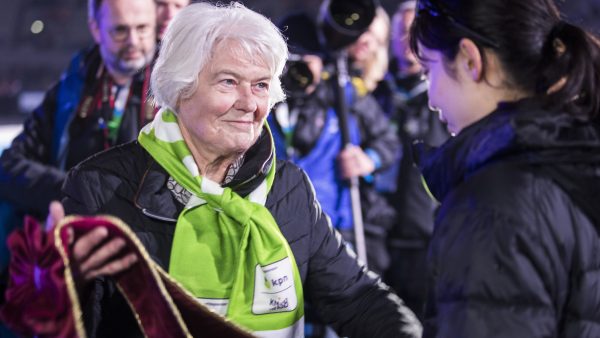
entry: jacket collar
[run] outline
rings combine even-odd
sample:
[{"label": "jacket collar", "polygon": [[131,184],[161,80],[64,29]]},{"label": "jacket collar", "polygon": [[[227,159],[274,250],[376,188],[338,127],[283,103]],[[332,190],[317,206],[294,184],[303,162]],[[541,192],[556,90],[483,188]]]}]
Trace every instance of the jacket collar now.
[{"label": "jacket collar", "polygon": [[169,176],[167,172],[152,158],[143,176],[137,191],[134,197],[134,204],[147,216],[160,220],[175,223],[183,207],[174,197],[172,193],[167,187],[166,183]]},{"label": "jacket collar", "polygon": [[600,129],[597,123],[590,123],[577,118],[570,114],[544,110],[532,99],[526,99],[518,102],[500,104],[496,111],[470,126],[438,148],[429,147],[421,143],[415,144],[413,148],[415,160],[421,170],[431,192],[441,202],[447,193],[485,165],[499,160],[536,165],[541,164],[585,164],[600,168]]}]

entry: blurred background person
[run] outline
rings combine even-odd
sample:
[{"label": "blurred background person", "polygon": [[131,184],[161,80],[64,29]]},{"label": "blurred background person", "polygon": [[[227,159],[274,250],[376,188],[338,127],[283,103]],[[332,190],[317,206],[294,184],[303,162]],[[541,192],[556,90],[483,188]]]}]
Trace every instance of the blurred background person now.
[{"label": "blurred background person", "polygon": [[369,27],[364,33],[360,35],[356,42],[347,47],[348,54],[350,61],[350,67],[355,87],[359,89],[361,93],[367,92],[370,93],[374,91],[378,84],[384,77],[388,68],[389,58],[390,20],[389,16],[384,8],[379,6],[375,11],[375,15]]},{"label": "blurred background person", "polygon": [[155,0],[157,12],[157,38],[160,42],[168,25],[174,16],[182,9],[186,6],[190,4],[191,0]]},{"label": "blurred background person", "polygon": [[85,158],[108,147],[134,139],[141,127],[153,118],[154,109],[147,99],[149,84],[150,67],[155,51],[156,8],[154,2],[149,0],[89,0],[89,28],[97,44],[74,57],[64,75],[46,94],[43,102],[24,123],[24,130],[3,153],[0,159],[0,198],[16,205],[19,210],[44,218],[49,202],[58,198],[67,170]]},{"label": "blurred background person", "polygon": [[435,147],[442,144],[449,136],[444,124],[438,119],[438,113],[431,110],[428,105],[427,84],[420,64],[410,48],[409,39],[409,29],[414,19],[416,8],[416,1],[401,2],[392,18],[392,27],[391,42],[392,58],[389,71],[374,93],[380,103],[390,118],[402,144],[402,158],[391,169],[377,177],[378,190],[385,194],[389,202],[396,210],[397,219],[388,237],[388,244],[391,260],[390,268],[386,272],[385,279],[420,318],[423,313],[426,296],[427,274],[426,259],[428,242],[433,231],[434,216],[438,203],[429,193],[423,183],[420,172],[413,162],[411,146],[417,139]]},{"label": "blurred background person", "polygon": [[326,57],[318,39],[316,26],[306,13],[298,13],[285,18],[278,24],[288,40],[292,61],[288,63],[283,79],[288,95],[287,101],[276,106],[268,121],[272,127],[279,158],[287,159],[297,164],[306,171],[314,184],[317,196],[325,212],[330,216],[332,223],[351,244],[354,240],[352,211],[347,179],[353,176],[361,177],[360,190],[367,245],[367,260],[371,270],[382,274],[390,261],[385,247],[385,236],[394,216],[393,211],[375,191],[372,185],[372,174],[393,164],[398,147],[398,140],[381,109],[373,97],[367,93],[360,94],[353,88],[348,96],[349,116],[348,121],[352,146],[343,148],[338,116],[335,110],[334,87],[337,83],[329,69],[330,65],[324,65],[322,60]]},{"label": "blurred background person", "polygon": [[[59,81],[45,93],[44,100],[24,122],[22,131],[0,157],[0,213],[2,237],[6,236],[12,229],[22,224],[22,215],[27,214],[43,219],[47,213],[49,201],[58,199],[67,171],[88,156],[117,144],[133,140],[143,125],[152,120],[154,113],[154,108],[147,99],[152,60],[155,53],[156,8],[153,0],[90,0],[88,6],[88,26],[96,44],[76,55]],[[5,273],[9,257],[3,237],[0,249],[1,267],[3,274],[0,283],[6,283]]]},{"label": "blurred background person", "polygon": [[[132,4],[139,13],[123,13],[130,10],[117,1],[94,0],[90,0],[88,15],[89,27],[95,42],[93,46],[83,50],[74,56],[62,80],[45,94],[45,100],[26,123],[22,133],[0,161],[0,199],[12,201],[23,211],[42,217],[46,211],[43,206],[47,200],[56,198],[57,190],[61,185],[64,172],[81,160],[97,151],[132,139],[140,128],[153,117],[153,108],[147,99],[150,68],[156,44],[148,41],[152,36],[160,39],[171,19],[191,1],[184,0],[155,0],[155,6],[144,3],[140,5]],[[24,183],[32,190],[23,191],[23,195],[32,196],[35,187],[36,195],[32,200],[16,197],[16,203],[7,192]],[[156,23],[151,25],[151,9],[156,9]],[[28,148],[24,147],[22,139],[27,136]],[[58,171],[44,169],[57,166]],[[37,143],[43,143],[38,149],[33,149]],[[149,31],[156,26],[156,34]],[[116,8],[106,10],[106,5]],[[143,13],[139,12],[141,7],[145,7]],[[128,23],[135,22],[136,27]],[[78,136],[73,138],[70,133]]]},{"label": "blurred background person", "polygon": [[[317,27],[307,13],[295,13],[284,18],[278,25],[287,39],[290,55],[282,80],[287,96],[286,101],[278,104],[268,119],[274,138],[278,158],[290,160],[305,170],[313,183],[316,194],[323,209],[330,218],[333,225],[350,244],[354,242],[354,223],[347,179],[353,176],[362,176],[359,187],[365,228],[367,258],[369,269],[382,274],[390,261],[385,246],[386,224],[392,224],[393,209],[385,204],[371,203],[377,198],[371,183],[363,178],[371,178],[375,171],[388,166],[393,162],[397,147],[397,139],[388,127],[387,119],[373,98],[366,91],[358,94],[354,87],[350,90],[348,119],[350,139],[353,144],[348,150],[343,147],[338,115],[335,109],[335,87],[337,83],[331,64],[324,64],[329,58],[319,41]],[[309,301],[306,306],[306,337],[335,337],[333,330],[327,326]]]},{"label": "blurred background person", "polygon": [[424,337],[600,337],[600,273],[600,209],[597,204],[600,188],[600,39],[563,19],[554,2],[549,0],[418,0],[415,20],[411,29],[411,48],[418,57],[428,78],[429,104],[439,112],[453,137],[439,147],[416,146],[417,162],[432,193],[441,202],[428,254],[430,281],[425,317]]}]

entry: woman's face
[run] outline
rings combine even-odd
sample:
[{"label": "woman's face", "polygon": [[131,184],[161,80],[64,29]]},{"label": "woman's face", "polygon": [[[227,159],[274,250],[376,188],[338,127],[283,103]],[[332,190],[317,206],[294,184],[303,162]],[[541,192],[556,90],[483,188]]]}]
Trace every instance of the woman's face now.
[{"label": "woman's face", "polygon": [[450,74],[451,69],[455,69],[456,65],[453,61],[446,65],[443,56],[440,52],[428,49],[420,44],[419,48],[423,57],[422,64],[428,83],[429,106],[434,110],[438,111],[440,120],[447,124],[447,129],[452,135],[456,135],[465,127],[476,121],[479,117],[472,114],[473,108],[470,103],[473,102],[472,97],[474,93],[466,88],[465,83],[460,72],[454,72],[457,74]]},{"label": "woman's face", "polygon": [[194,147],[201,152],[218,157],[232,156],[244,152],[254,144],[261,132],[269,108],[269,90],[272,74],[267,65],[259,62],[260,58],[240,57],[244,53],[235,53],[241,49],[236,42],[225,40],[216,46],[210,62],[206,64],[198,77],[198,87],[196,91],[191,97],[180,102],[178,117],[186,142],[192,142]]}]

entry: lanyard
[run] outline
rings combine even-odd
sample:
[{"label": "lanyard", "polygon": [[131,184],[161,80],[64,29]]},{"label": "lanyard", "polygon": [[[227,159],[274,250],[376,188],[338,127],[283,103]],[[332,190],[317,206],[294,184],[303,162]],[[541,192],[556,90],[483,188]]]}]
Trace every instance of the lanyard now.
[{"label": "lanyard", "polygon": [[280,125],[285,138],[286,148],[286,152],[289,158],[293,158],[294,153],[293,140],[293,136],[294,130],[298,120],[299,108],[295,107],[290,110],[290,108],[288,104],[284,102],[279,104],[276,108],[274,114],[278,124]]},{"label": "lanyard", "polygon": [[127,109],[127,104],[132,96],[141,89],[140,102],[138,121],[140,127],[153,118],[155,110],[150,107],[146,104],[149,83],[150,71],[150,67],[146,67],[144,71],[144,77],[142,83],[137,82],[132,79],[130,83],[119,88],[114,82],[104,67],[100,67],[96,75],[95,80],[96,85],[91,86],[88,93],[81,102],[78,114],[80,118],[85,118],[90,117],[97,112],[98,114],[98,125],[103,134],[104,142],[104,149],[108,149],[117,142],[119,128],[124,115]]},{"label": "lanyard", "polygon": [[114,85],[111,86],[112,118],[107,119],[107,123],[108,137],[113,144],[116,142],[119,128],[122,120],[125,107],[127,101],[130,93],[131,84],[130,82],[122,86]]}]

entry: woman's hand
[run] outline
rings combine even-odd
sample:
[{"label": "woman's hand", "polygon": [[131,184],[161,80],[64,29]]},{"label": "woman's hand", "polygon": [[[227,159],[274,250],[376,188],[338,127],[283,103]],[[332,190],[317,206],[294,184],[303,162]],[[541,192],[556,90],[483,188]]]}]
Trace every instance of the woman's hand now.
[{"label": "woman's hand", "polygon": [[124,238],[117,238],[107,241],[108,231],[105,227],[98,227],[77,239],[73,244],[72,257],[72,266],[79,282],[84,286],[90,281],[97,277],[106,276],[113,276],[126,270],[136,262],[137,258],[134,253],[130,253],[123,255],[122,251],[126,245]]},{"label": "woman's hand", "polygon": [[[69,243],[72,247],[71,256],[71,264],[73,271],[76,284],[79,290],[84,290],[88,283],[96,277],[107,276],[112,276],[124,271],[130,267],[138,260],[134,253],[122,254],[126,244],[125,240],[121,238],[116,238],[107,241],[108,231],[105,227],[97,227],[75,240],[73,230],[69,228]],[[63,206],[60,202],[52,201],[49,207],[49,214],[46,224],[46,228],[50,229],[64,218],[65,215]]]}]

